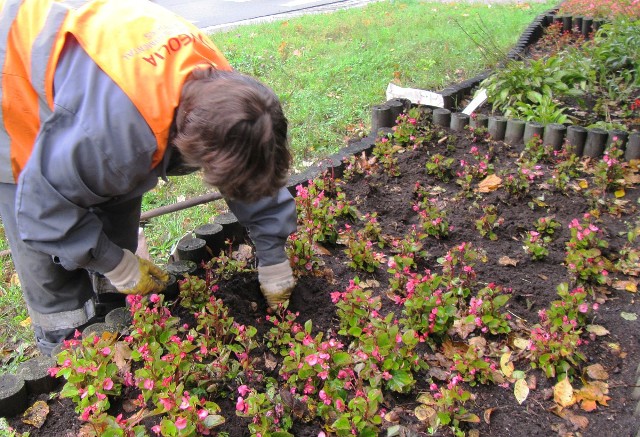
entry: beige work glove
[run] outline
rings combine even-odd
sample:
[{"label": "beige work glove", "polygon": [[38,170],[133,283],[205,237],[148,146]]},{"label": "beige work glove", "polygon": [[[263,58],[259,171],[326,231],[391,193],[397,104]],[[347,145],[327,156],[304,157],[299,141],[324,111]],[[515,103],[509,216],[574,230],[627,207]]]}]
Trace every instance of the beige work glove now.
[{"label": "beige work glove", "polygon": [[287,260],[282,263],[270,266],[258,267],[258,278],[262,292],[269,306],[274,310],[278,309],[279,304],[283,304],[288,300],[295,285],[295,281],[289,261]]},{"label": "beige work glove", "polygon": [[168,273],[164,271],[149,261],[141,258],[135,255],[130,251],[125,249],[123,258],[117,266],[111,271],[104,274],[104,275],[120,293],[128,294],[145,295],[151,293],[158,293],[163,291],[168,283],[169,277]]}]

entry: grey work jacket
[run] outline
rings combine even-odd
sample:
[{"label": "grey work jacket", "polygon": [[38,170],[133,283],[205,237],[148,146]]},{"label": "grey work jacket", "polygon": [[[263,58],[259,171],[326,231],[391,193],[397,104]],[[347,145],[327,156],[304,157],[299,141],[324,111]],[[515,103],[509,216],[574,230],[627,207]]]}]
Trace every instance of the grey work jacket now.
[{"label": "grey work jacket", "polygon": [[[90,58],[72,37],[68,37],[54,76],[54,111],[41,127],[31,156],[19,178],[16,199],[16,216],[20,237],[33,248],[49,254],[66,269],[83,268],[102,273],[112,270],[122,258],[122,249],[109,240],[102,231],[102,224],[93,209],[110,202],[114,203],[141,196],[155,186],[159,178],[166,179],[169,162],[175,162],[177,151],[173,146],[169,146],[162,162],[152,170],[151,161],[157,145],[153,133],[131,101],[123,92]],[[287,238],[296,228],[295,202],[285,187],[275,196],[250,204],[234,201],[227,202],[233,213],[248,228],[261,265],[272,265],[286,260],[284,245]]]}]

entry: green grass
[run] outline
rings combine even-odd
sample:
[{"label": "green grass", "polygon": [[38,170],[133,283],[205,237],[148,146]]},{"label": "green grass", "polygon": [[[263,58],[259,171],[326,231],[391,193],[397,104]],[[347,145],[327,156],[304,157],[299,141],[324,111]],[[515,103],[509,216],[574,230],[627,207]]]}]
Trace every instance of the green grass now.
[{"label": "green grass", "polygon": [[[437,91],[452,83],[459,82],[495,65],[516,42],[524,28],[540,13],[556,5],[555,1],[517,5],[497,5],[434,3],[407,0],[403,1],[381,1],[359,8],[306,16],[263,24],[249,25],[213,34],[212,38],[237,70],[255,76],[273,88],[282,101],[290,124],[290,137],[296,171],[334,152],[359,133],[369,134],[371,107],[386,101],[385,92],[389,81],[401,86]],[[151,219],[144,229],[152,258],[159,264],[166,263],[171,249],[182,235],[210,220],[225,206],[222,201]],[[0,340],[6,349],[15,351],[3,356],[3,370],[15,364],[24,353],[15,348],[22,341],[32,342],[29,329],[19,325],[26,317],[18,286],[10,286],[12,267],[9,257],[3,257],[0,281]],[[207,192],[197,173],[187,177],[172,177],[145,196],[143,208],[147,210]],[[7,246],[0,226],[0,251]]]},{"label": "green grass", "polygon": [[[548,9],[552,4],[536,4],[521,6],[428,3],[419,1],[384,1],[370,4],[363,8],[338,11],[330,14],[312,15],[256,26],[245,26],[211,36],[237,70],[254,76],[271,86],[281,98],[290,124],[291,143],[297,168],[304,162],[312,161],[336,151],[360,124],[368,133],[371,107],[385,101],[385,90],[390,81],[402,86],[437,91],[452,83],[471,77],[496,63],[511,47],[536,14]],[[483,50],[473,40],[481,43],[487,50]]]}]

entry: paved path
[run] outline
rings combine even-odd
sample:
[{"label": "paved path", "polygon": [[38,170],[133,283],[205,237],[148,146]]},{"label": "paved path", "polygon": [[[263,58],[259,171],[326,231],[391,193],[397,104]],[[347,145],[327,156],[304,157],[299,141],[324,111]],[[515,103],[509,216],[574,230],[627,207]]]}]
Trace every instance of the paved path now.
[{"label": "paved path", "polygon": [[[299,1],[300,8],[295,10],[279,13],[275,13],[242,20],[223,23],[201,27],[207,32],[224,31],[245,24],[253,24],[278,20],[316,13],[324,13],[339,10],[365,6],[367,4],[386,0],[345,0],[329,2],[318,6],[310,5],[309,0],[283,0],[282,6],[291,5]],[[433,2],[451,3],[455,2],[462,3],[508,4],[543,3],[548,0],[426,0]],[[236,7],[251,9],[254,2],[258,3],[265,0],[228,0],[238,2]]]}]

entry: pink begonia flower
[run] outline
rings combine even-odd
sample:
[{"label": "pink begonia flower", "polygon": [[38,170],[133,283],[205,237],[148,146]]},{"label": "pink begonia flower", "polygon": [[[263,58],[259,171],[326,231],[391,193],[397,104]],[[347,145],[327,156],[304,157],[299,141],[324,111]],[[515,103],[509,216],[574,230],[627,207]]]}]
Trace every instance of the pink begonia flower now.
[{"label": "pink begonia flower", "polygon": [[313,366],[317,364],[318,363],[318,359],[317,355],[313,354],[311,354],[305,358],[305,361],[308,365]]},{"label": "pink begonia flower", "polygon": [[150,379],[145,379],[144,384],[143,383],[144,388],[148,390],[152,390],[154,387],[154,381]]},{"label": "pink begonia flower", "polygon": [[579,312],[583,313],[587,313],[589,309],[589,305],[587,303],[583,303],[578,306],[578,308]]},{"label": "pink begonia flower", "polygon": [[158,303],[160,299],[159,295],[154,293],[149,298],[149,300],[153,303]]},{"label": "pink begonia flower", "polygon": [[103,356],[108,356],[111,352],[111,348],[107,346],[107,347],[102,348],[101,351],[100,351]]},{"label": "pink begonia flower", "polygon": [[160,435],[161,433],[161,429],[160,425],[156,425],[151,428],[151,429],[155,434]]},{"label": "pink begonia flower", "polygon": [[106,390],[110,390],[113,388],[114,384],[112,379],[110,378],[106,378],[103,382],[103,389]]},{"label": "pink begonia flower", "polygon": [[245,397],[250,390],[247,385],[241,385],[237,389],[241,396]]},{"label": "pink begonia flower", "polygon": [[179,417],[175,422],[175,425],[177,429],[181,430],[187,427],[187,420],[183,417]]},{"label": "pink begonia flower", "polygon": [[173,401],[167,398],[160,398],[159,401],[163,406],[163,408],[167,411],[171,410],[172,409],[174,404]]},{"label": "pink begonia flower", "polygon": [[201,420],[202,420],[206,419],[209,415],[209,414],[208,410],[204,409],[200,409],[197,414],[200,419]]},{"label": "pink begonia flower", "polygon": [[248,408],[248,407],[241,396],[237,398],[236,406],[236,410],[245,413]]}]

